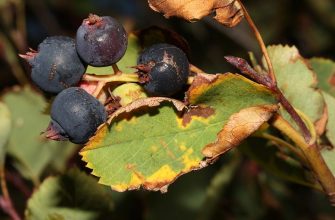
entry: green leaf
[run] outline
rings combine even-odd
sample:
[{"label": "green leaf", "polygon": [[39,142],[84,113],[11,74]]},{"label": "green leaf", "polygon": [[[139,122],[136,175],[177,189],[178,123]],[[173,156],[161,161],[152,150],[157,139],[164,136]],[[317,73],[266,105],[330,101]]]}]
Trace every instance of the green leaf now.
[{"label": "green leaf", "polygon": [[27,208],[25,212],[26,219],[30,220],[51,219],[77,219],[83,220],[106,219],[106,216],[110,216],[111,212],[113,209],[113,203],[110,191],[97,183],[95,179],[81,172],[77,169],[73,169],[61,176],[47,178],[34,193],[28,202]]},{"label": "green leaf", "polygon": [[331,60],[322,58],[313,58],[309,60],[309,61],[318,78],[318,86],[325,91],[334,96],[335,96],[335,62]]},{"label": "green leaf", "polygon": [[327,106],[328,118],[326,128],[326,135],[329,141],[331,142],[332,146],[335,146],[335,62],[328,59],[318,58],[313,58],[309,60],[309,61],[318,78],[318,86],[326,92],[322,92],[324,98]]},{"label": "green leaf", "polygon": [[[295,47],[283,46],[279,45],[277,46],[272,46],[268,47],[268,52],[273,65],[279,87],[283,93],[293,106],[295,108],[301,111],[306,115],[307,115],[312,122],[317,125],[319,121],[322,121],[325,113],[324,111],[325,105],[321,92],[317,89],[317,82],[315,74],[309,67],[303,58]],[[291,118],[281,107],[281,113],[283,114],[284,118],[291,122],[292,126],[297,126]],[[324,128],[320,128],[320,132],[321,134]]]},{"label": "green leaf", "polygon": [[4,103],[0,102],[0,165],[1,167],[4,163],[4,160],[6,151],[6,147],[7,141],[9,137],[11,129],[11,123],[10,112],[8,108]]},{"label": "green leaf", "polygon": [[155,107],[145,106],[117,115],[109,126],[105,125],[98,131],[96,136],[82,149],[81,154],[88,167],[94,170],[92,174],[100,177],[99,182],[110,186],[118,192],[141,187],[150,190],[166,190],[168,185],[174,181],[180,175],[205,166],[212,160],[238,144],[272,116],[278,107],[274,95],[265,88],[241,76],[228,73],[226,74],[211,75],[203,74],[196,77],[187,94],[187,100],[193,107],[188,108],[185,112],[178,112],[173,104],[163,100],[160,105]]},{"label": "green leaf", "polygon": [[[120,70],[125,73],[130,72],[134,72],[134,68],[130,68],[137,65],[137,60],[140,49],[138,38],[133,34],[129,34],[128,39],[128,44],[127,49],[125,54],[117,64]],[[86,71],[87,74],[102,75],[107,75],[114,74],[113,69],[111,66],[103,67],[98,67],[88,66],[87,70]]]},{"label": "green leaf", "polygon": [[50,120],[49,116],[42,114],[42,112],[46,104],[46,102],[42,96],[27,87],[21,89],[16,88],[14,91],[8,92],[3,96],[3,100],[10,110],[12,117],[12,129],[8,143],[8,153],[18,160],[15,165],[24,176],[38,182],[39,177],[47,166],[51,164],[55,164],[54,167],[63,169],[67,159],[71,156],[75,149],[75,145],[65,142],[50,141],[44,138],[41,134],[47,127]]}]

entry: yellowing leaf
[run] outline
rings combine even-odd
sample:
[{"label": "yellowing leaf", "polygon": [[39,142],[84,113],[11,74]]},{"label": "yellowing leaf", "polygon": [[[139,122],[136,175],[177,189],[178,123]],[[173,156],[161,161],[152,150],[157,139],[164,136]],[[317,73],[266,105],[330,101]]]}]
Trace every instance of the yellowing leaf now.
[{"label": "yellowing leaf", "polygon": [[229,150],[233,147],[237,145],[247,137],[254,132],[265,122],[269,120],[272,115],[279,107],[275,105],[270,105],[268,106],[260,106],[252,107],[244,109],[239,112],[234,114],[230,117],[228,122],[220,132],[218,135],[218,140],[215,142],[206,146],[203,150],[203,154],[207,157],[214,158],[223,153]]},{"label": "yellowing leaf", "polygon": [[[114,190],[123,191],[142,187],[149,190],[158,190],[165,191],[169,185],[178,177],[183,174],[204,167],[214,158],[235,146],[254,131],[271,116],[273,112],[277,110],[277,101],[273,94],[264,87],[238,75],[228,74],[209,75],[203,74],[196,77],[187,94],[186,102],[190,104],[187,108],[179,102],[164,98],[149,98],[136,101],[131,104],[146,100],[148,104],[154,100],[153,104],[130,108],[117,113],[113,118],[110,125],[104,125],[82,150],[81,154],[88,167],[93,169],[92,174],[100,177],[99,183],[111,186]],[[216,153],[207,157],[202,152],[204,147],[223,141],[224,136],[220,131],[227,126],[231,129],[231,134],[237,137],[231,136],[232,142],[226,145],[225,149],[216,148]],[[244,129],[234,132],[241,127],[249,128],[241,132]],[[238,113],[242,113],[240,121],[238,118]]]},{"label": "yellowing leaf", "polygon": [[155,11],[163,13],[166,18],[173,16],[180,17],[186,20],[191,21],[201,20],[200,19],[215,12],[216,14],[215,19],[219,22],[226,26],[231,27],[235,26],[241,21],[243,17],[243,13],[240,5],[237,1],[233,0],[205,0],[207,1],[199,0],[167,0],[163,1],[159,0],[148,0],[149,6]]}]

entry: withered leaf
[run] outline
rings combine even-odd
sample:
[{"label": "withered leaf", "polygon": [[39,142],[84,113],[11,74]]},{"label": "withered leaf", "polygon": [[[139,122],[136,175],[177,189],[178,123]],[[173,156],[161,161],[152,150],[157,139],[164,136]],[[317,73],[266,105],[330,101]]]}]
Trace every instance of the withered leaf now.
[{"label": "withered leaf", "polygon": [[191,22],[199,20],[205,16],[215,13],[214,18],[219,22],[224,25],[228,27],[232,27],[237,25],[241,21],[243,17],[243,12],[241,6],[237,1],[233,0],[205,0],[207,1],[199,0],[148,0],[149,5],[152,9],[156,11],[164,14],[164,16],[168,18],[172,16],[180,17]]},{"label": "withered leaf", "polygon": [[279,110],[277,105],[266,105],[264,106],[257,106],[244,109],[239,112],[234,114],[230,117],[228,122],[219,133],[217,141],[213,143],[207,145],[202,151],[205,156],[209,158],[215,158],[220,155],[226,152],[236,146],[247,137],[258,129],[264,122],[268,121],[275,111]]},{"label": "withered leaf", "polygon": [[[165,192],[168,186],[180,176],[191,171],[203,168],[216,157],[225,151],[235,146],[253,132],[277,110],[277,100],[274,94],[266,88],[239,75],[229,73],[212,75],[208,74],[198,74],[193,81],[187,93],[186,101],[189,106],[185,107],[183,103],[168,98],[148,98],[135,101],[117,112],[111,122],[101,127],[96,134],[85,146],[80,153],[88,168],[92,169],[92,174],[99,177],[99,183],[111,186],[116,191],[134,190],[141,187],[148,190]],[[224,150],[218,146],[224,140],[231,141],[230,145],[226,144]],[[203,154],[202,149],[212,146],[208,151],[213,153]],[[229,139],[225,136],[224,132],[230,133]]]}]

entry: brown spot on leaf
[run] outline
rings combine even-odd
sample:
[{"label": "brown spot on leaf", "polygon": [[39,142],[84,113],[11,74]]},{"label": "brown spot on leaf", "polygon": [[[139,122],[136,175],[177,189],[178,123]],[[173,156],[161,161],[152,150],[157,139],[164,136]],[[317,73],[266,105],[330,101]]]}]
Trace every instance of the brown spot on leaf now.
[{"label": "brown spot on leaf", "polygon": [[257,106],[244,109],[237,113],[233,114],[223,128],[219,133],[216,141],[204,147],[202,151],[203,155],[211,159],[215,158],[231,149],[236,146],[242,141],[259,128],[264,122],[268,121],[275,111],[276,112],[278,109],[278,105],[267,105],[265,106]]},{"label": "brown spot on leaf", "polygon": [[215,13],[217,15],[213,18],[222,24],[229,27],[233,27],[239,23],[243,17],[243,13],[240,5],[237,1],[233,0],[205,0],[207,1],[199,0],[164,0],[166,1],[158,0],[148,0],[150,7],[155,11],[163,13],[165,17],[169,17],[173,16],[180,17],[191,22],[196,21],[208,15]]},{"label": "brown spot on leaf", "polygon": [[134,170],[135,166],[135,164],[126,164],[126,169],[130,170]]},{"label": "brown spot on leaf", "polygon": [[183,116],[182,121],[182,125],[185,127],[191,122],[193,117],[197,117],[206,119],[213,115],[215,112],[215,110],[209,107],[205,107],[197,106],[198,107],[190,108]]}]

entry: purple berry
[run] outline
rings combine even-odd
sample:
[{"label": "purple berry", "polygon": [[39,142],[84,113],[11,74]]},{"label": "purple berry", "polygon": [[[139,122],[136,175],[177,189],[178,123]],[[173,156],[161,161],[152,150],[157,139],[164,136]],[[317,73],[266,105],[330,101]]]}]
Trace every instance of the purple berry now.
[{"label": "purple berry", "polygon": [[46,132],[46,137],[55,140],[66,140],[68,139],[72,142],[78,144],[83,144],[87,142],[91,136],[93,136],[99,126],[107,120],[107,114],[102,104],[95,98],[79,87],[72,87],[64,90],[56,96],[51,108],[51,119],[52,119]]},{"label": "purple berry", "polygon": [[150,95],[155,96],[171,96],[175,94],[181,90],[187,82],[188,78],[189,70],[189,64],[188,60],[186,56],[182,50],[172,45],[168,44],[156,44],[143,51],[143,53],[139,56],[137,69],[139,69],[140,78],[142,78],[144,82],[144,88]]},{"label": "purple berry", "polygon": [[76,51],[74,38],[62,36],[54,36],[46,38],[38,47],[38,52],[32,50],[25,55],[19,55],[28,61],[32,68],[31,77],[34,83],[45,92],[53,93],[57,93],[69,87],[76,86],[79,82],[86,69],[86,64],[83,64]]},{"label": "purple berry", "polygon": [[100,17],[96,15],[90,14],[88,18],[83,20],[82,25],[78,28],[76,36],[76,46],[78,53],[83,60],[88,64],[94,66],[108,66],[113,64],[119,61],[125,53],[127,46],[127,34],[125,30],[121,24],[116,20],[110,16],[106,16]]}]

